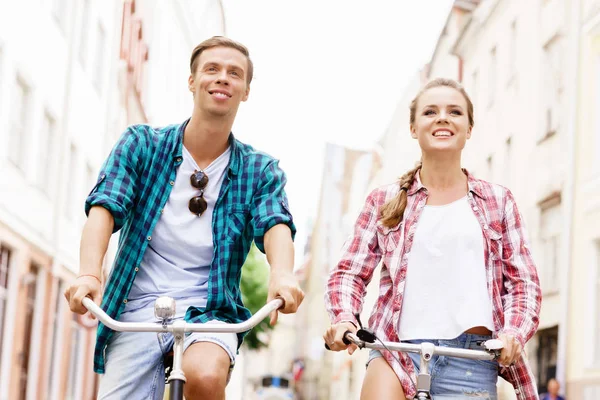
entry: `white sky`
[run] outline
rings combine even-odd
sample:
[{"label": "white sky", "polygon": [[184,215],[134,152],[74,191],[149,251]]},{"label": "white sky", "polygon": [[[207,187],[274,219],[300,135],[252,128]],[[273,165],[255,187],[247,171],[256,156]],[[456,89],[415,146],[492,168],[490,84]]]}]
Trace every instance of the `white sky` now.
[{"label": "white sky", "polygon": [[331,142],[357,148],[369,148],[383,135],[403,90],[418,69],[429,61],[451,7],[453,0],[372,0],[368,1],[316,0],[293,1],[279,0],[224,0],[228,36],[243,43],[249,48],[255,69],[249,100],[241,105],[233,130],[237,138],[279,159],[288,177],[287,193],[298,230],[296,253],[300,262],[307,231],[307,221],[315,219],[320,189],[325,142]]}]

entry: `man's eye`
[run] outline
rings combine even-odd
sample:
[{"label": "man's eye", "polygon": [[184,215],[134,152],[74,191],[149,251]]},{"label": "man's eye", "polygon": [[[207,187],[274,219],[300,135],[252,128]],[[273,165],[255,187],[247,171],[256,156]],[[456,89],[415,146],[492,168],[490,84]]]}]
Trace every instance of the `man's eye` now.
[{"label": "man's eye", "polygon": [[239,73],[236,71],[232,71],[231,74],[237,76],[239,76]]}]

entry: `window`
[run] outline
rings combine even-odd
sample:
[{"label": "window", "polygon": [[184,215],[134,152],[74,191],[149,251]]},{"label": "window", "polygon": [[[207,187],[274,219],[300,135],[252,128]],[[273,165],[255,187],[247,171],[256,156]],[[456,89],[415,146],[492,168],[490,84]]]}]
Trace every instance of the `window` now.
[{"label": "window", "polygon": [[543,124],[542,139],[556,134],[559,130],[559,122],[561,98],[563,87],[562,81],[564,52],[563,54],[563,40],[559,37],[555,37],[544,46],[544,57],[542,65],[542,76],[543,80],[542,91],[542,100],[544,105]]},{"label": "window", "polygon": [[50,351],[50,363],[48,385],[47,393],[50,394],[49,398],[53,398],[54,387],[56,383],[57,375],[60,369],[60,354],[58,346],[59,346],[59,335],[63,325],[61,323],[64,310],[66,303],[62,295],[65,288],[62,281],[59,279],[56,284],[56,291],[54,299],[54,307],[50,314],[50,319],[48,324],[52,327],[52,341]]},{"label": "window", "polygon": [[67,11],[66,2],[68,0],[53,0],[52,7],[52,13],[54,18],[63,32],[67,31],[66,30],[66,24],[67,20],[66,11]]},{"label": "window", "polygon": [[[595,94],[592,99],[593,103],[590,109],[592,110],[596,110],[600,109],[600,34],[594,41],[595,62],[594,75]],[[594,128],[595,136],[595,148],[594,165],[595,171],[600,172],[600,113],[594,113],[595,124]]]},{"label": "window", "polygon": [[512,138],[510,137],[505,140],[505,159],[503,171],[504,173],[504,182],[503,182],[505,186],[510,186],[511,182],[512,174],[512,162],[513,164],[512,155]]},{"label": "window", "polygon": [[51,173],[52,163],[52,159],[55,137],[55,121],[47,111],[43,117],[42,125],[40,131],[38,142],[37,168],[36,181],[38,185],[44,193],[48,194],[51,184],[51,177],[54,175]]},{"label": "window", "polygon": [[96,182],[96,174],[94,173],[94,169],[91,164],[88,163],[86,169],[86,184],[89,191],[91,191],[94,186],[95,186]]},{"label": "window", "polygon": [[85,69],[86,63],[86,59],[88,54],[87,50],[88,40],[88,36],[90,13],[90,0],[84,0],[82,3],[82,15],[80,29],[80,39],[78,51],[80,63]]},{"label": "window", "polygon": [[540,393],[546,392],[547,388],[546,384],[550,378],[554,378],[556,375],[556,371],[558,348],[558,327],[553,327],[548,329],[541,330],[535,335],[538,339],[537,360],[537,366],[538,388]]},{"label": "window", "polygon": [[93,81],[98,93],[102,93],[102,86],[104,70],[105,48],[105,32],[101,24],[99,23],[97,28],[96,47],[95,64],[94,62],[95,69]]},{"label": "window", "polygon": [[66,183],[67,188],[66,193],[67,197],[65,202],[67,206],[65,208],[65,215],[70,218],[72,216],[75,205],[75,200],[77,193],[77,175],[76,173],[78,168],[77,157],[77,153],[75,145],[71,144],[69,153],[68,172],[68,180]]},{"label": "window", "polygon": [[470,96],[475,109],[477,109],[478,105],[478,86],[477,88],[478,82],[478,72],[477,70],[472,73],[472,82],[470,92]]},{"label": "window", "polygon": [[68,383],[66,400],[71,400],[82,399],[80,382],[82,377],[82,357],[84,353],[83,349],[84,341],[84,328],[78,324],[78,314],[73,314],[71,322],[71,332],[70,349],[69,364]]},{"label": "window", "polygon": [[488,106],[493,105],[495,97],[495,93],[497,82],[497,62],[496,47],[493,47],[490,53],[489,79],[488,92],[489,96],[488,101]]},{"label": "window", "polygon": [[[9,282],[10,274],[10,265],[11,251],[7,248],[3,246],[0,246],[0,353],[1,355],[2,344],[4,333],[4,328],[7,324],[5,320],[6,311],[6,307],[8,299]],[[1,363],[1,356],[0,361]],[[1,371],[1,364],[0,369]]]},{"label": "window", "polygon": [[11,101],[12,107],[10,114],[9,147],[8,159],[24,172],[26,162],[27,122],[29,118],[29,106],[30,88],[25,84],[23,80],[17,77],[15,87]]},{"label": "window", "polygon": [[25,324],[23,336],[23,343],[21,353],[19,356],[20,362],[20,399],[23,400],[27,399],[27,386],[29,369],[30,365],[29,364],[32,342],[33,324],[35,309],[35,305],[38,277],[39,267],[33,264],[28,274],[26,274],[24,278],[26,294],[25,315]]},{"label": "window", "polygon": [[512,22],[510,29],[510,39],[509,62],[509,83],[513,81],[515,77],[517,70],[517,47],[518,43],[517,36],[517,24],[516,20]]},{"label": "window", "polygon": [[596,266],[595,264],[596,273],[594,285],[594,289],[595,299],[596,306],[594,315],[595,321],[596,334],[592,336],[595,337],[594,350],[594,362],[596,365],[600,365],[600,335],[597,334],[600,330],[600,263],[600,239],[595,244],[595,256]]},{"label": "window", "polygon": [[561,200],[560,193],[554,193],[540,203],[541,214],[540,227],[540,248],[538,253],[541,259],[539,267],[540,283],[544,294],[557,292],[558,288],[558,277],[559,271],[562,222]]},{"label": "window", "polygon": [[3,73],[4,69],[3,68],[4,64],[3,61],[4,59],[3,54],[3,50],[1,46],[0,49],[0,111],[2,108],[2,95],[4,90],[3,83]]}]

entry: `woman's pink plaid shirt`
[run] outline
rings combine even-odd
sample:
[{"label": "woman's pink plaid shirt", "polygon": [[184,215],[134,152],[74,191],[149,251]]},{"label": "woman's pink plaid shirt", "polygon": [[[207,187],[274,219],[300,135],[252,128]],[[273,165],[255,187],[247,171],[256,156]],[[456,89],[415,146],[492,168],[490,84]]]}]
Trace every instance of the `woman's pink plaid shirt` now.
[{"label": "woman's pink plaid shirt", "polygon": [[[332,322],[351,321],[356,324],[355,314],[361,312],[365,290],[377,266],[382,261],[378,300],[369,320],[369,325],[382,341],[398,341],[396,330],[401,313],[408,257],[419,218],[427,200],[428,194],[417,173],[415,181],[408,191],[408,200],[403,220],[399,225],[392,228],[383,227],[379,219],[380,208],[389,200],[398,194],[399,187],[397,183],[379,188],[370,193],[356,222],[353,233],[346,242],[340,262],[331,272],[325,296],[326,306]],[[541,292],[536,268],[530,252],[522,219],[511,192],[502,186],[476,179],[468,174],[469,202],[483,230],[485,241],[485,260],[488,288],[493,307],[494,334],[505,333],[514,335],[523,345],[533,336],[538,327],[541,302]],[[523,355],[520,361],[510,367],[501,367],[500,375],[512,384],[519,400],[538,399],[535,379]],[[415,370],[409,357],[403,353],[397,354],[401,364],[396,361],[389,352],[383,351],[384,356],[397,375],[407,396],[413,397],[416,392],[411,380],[416,382]]]}]

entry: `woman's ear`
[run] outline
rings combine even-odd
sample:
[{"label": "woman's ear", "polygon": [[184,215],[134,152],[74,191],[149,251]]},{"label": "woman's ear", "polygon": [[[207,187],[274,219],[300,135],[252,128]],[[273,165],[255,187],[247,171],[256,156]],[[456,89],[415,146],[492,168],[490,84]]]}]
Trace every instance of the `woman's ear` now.
[{"label": "woman's ear", "polygon": [[417,136],[415,126],[414,128],[413,124],[410,124],[410,128],[411,136],[413,139],[417,139]]}]

